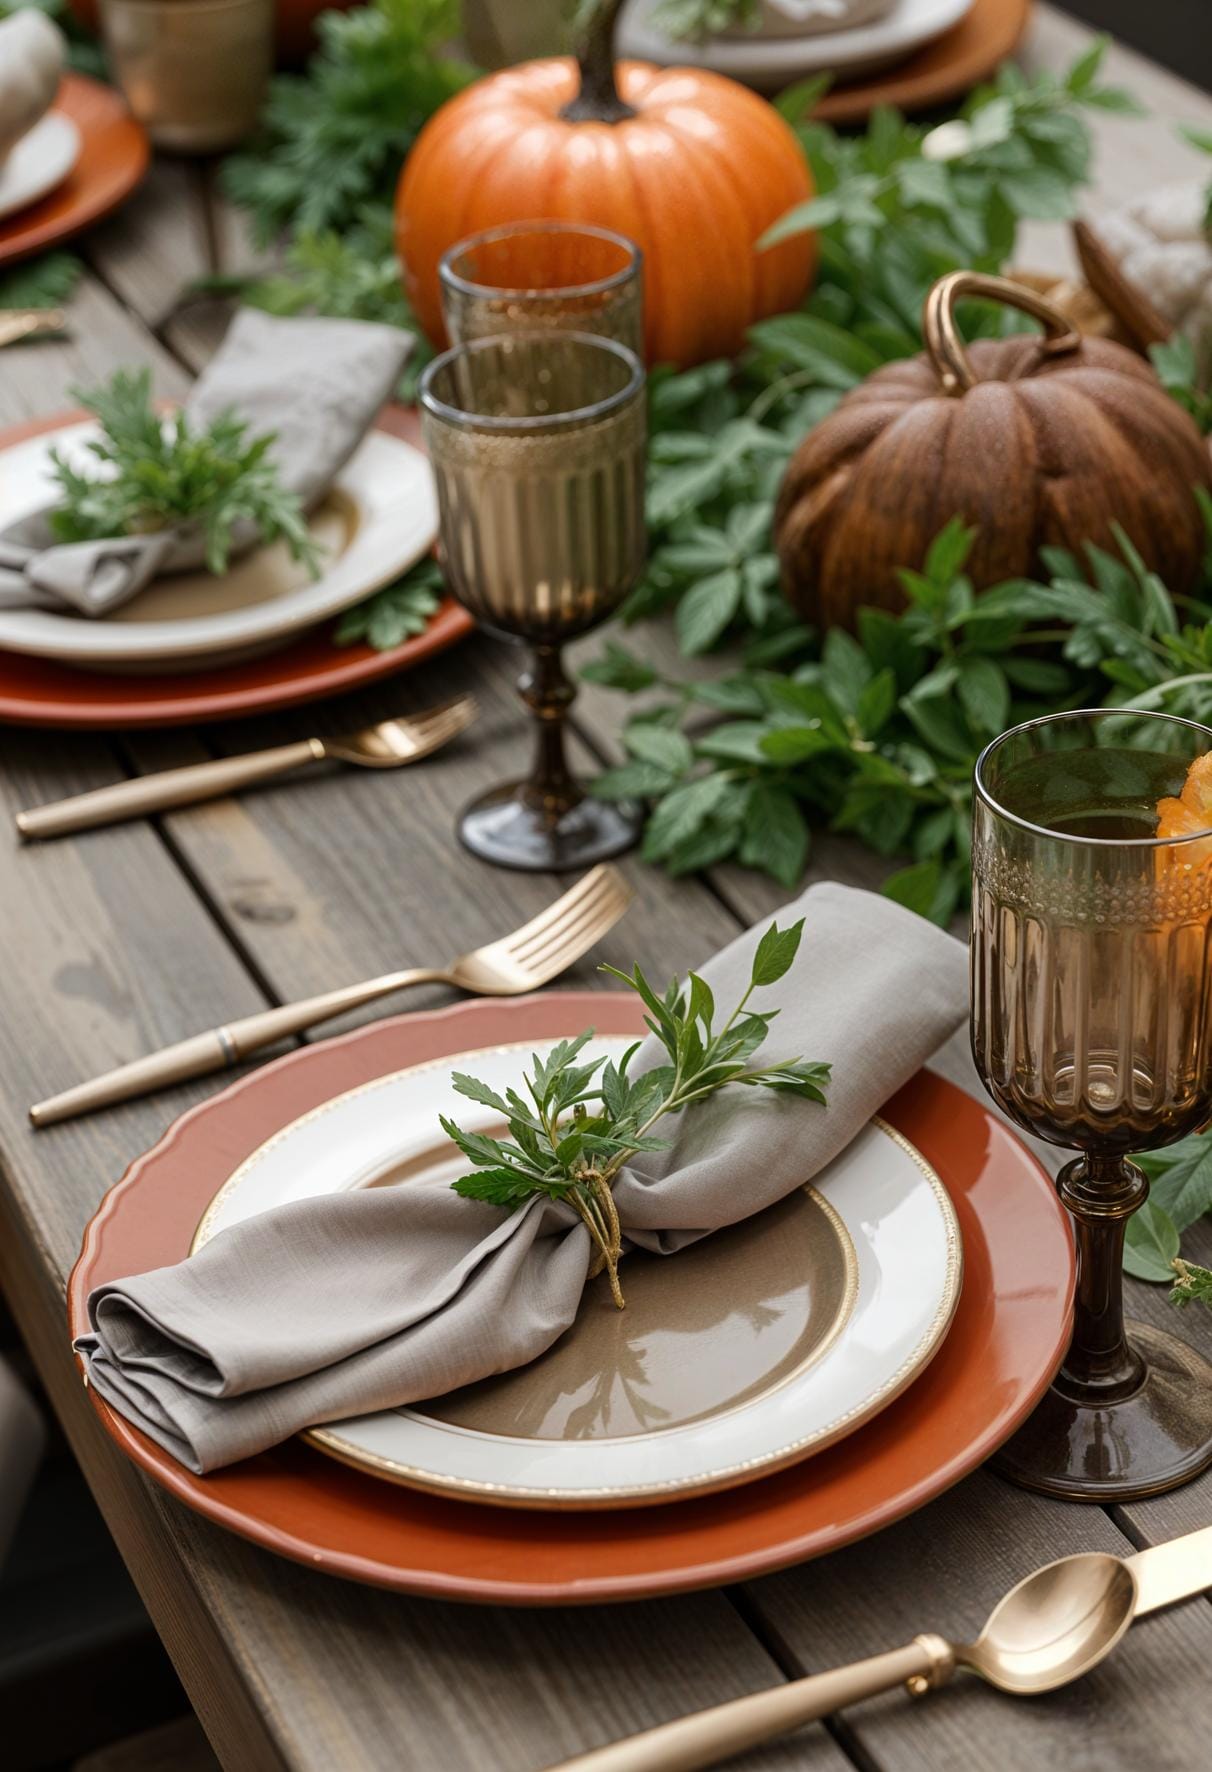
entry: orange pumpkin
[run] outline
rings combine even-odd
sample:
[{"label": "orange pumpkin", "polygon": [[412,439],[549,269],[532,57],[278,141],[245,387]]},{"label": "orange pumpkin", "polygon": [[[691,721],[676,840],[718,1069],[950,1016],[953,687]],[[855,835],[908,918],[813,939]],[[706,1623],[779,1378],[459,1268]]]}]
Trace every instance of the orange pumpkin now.
[{"label": "orange pumpkin", "polygon": [[405,164],[396,201],[397,243],[410,302],[432,340],[444,341],[437,268],[442,254],[462,238],[498,224],[551,218],[608,227],[637,241],[644,253],[647,353],[650,361],[689,364],[738,352],[751,322],[798,305],[809,287],[816,261],[816,241],[805,233],[764,252],[756,250],[757,239],[788,209],[813,195],[810,173],[795,135],[769,103],[732,81],[696,70],[613,63],[612,42],[618,0],[605,0],[595,15],[578,62],[565,58],[539,60],[486,77],[449,101],[426,125]]}]

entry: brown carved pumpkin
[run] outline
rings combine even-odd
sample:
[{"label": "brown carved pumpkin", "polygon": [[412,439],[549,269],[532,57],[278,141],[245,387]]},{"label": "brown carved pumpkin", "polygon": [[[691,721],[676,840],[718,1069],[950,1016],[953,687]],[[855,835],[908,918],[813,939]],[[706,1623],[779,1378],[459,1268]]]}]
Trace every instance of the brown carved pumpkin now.
[{"label": "brown carved pumpkin", "polygon": [[738,83],[706,71],[613,61],[613,31],[620,0],[601,0],[592,13],[578,62],[563,57],[535,61],[488,76],[447,102],[426,125],[406,161],[396,199],[396,235],[408,296],[422,325],[436,344],[444,341],[438,274],[439,259],[459,239],[500,224],[548,219],[595,224],[634,239],[643,250],[648,359],[685,365],[738,352],[753,321],[799,305],[809,287],[817,259],[816,237],[803,233],[761,252],[755,244],[776,219],[813,195],[811,174],[796,136],[772,106]]},{"label": "brown carved pumpkin", "polygon": [[[1146,361],[1108,339],[1083,339],[1049,302],[1001,279],[956,272],[936,285],[925,306],[926,353],[876,370],[806,437],[789,464],[776,507],[775,536],[786,594],[801,615],[820,625],[851,626],[860,606],[904,607],[896,569],[920,566],[932,539],[956,515],[979,531],[966,569],[977,588],[1041,571],[1040,548],[1051,545],[1079,552],[1086,541],[1116,552],[1113,525],[1118,523],[1174,594],[1189,591],[1199,575],[1206,537],[1194,487],[1212,488],[1212,457],[1193,420],[1169,397]],[[954,325],[954,303],[967,296],[995,298],[1023,308],[1045,323],[1046,337],[1021,335],[963,346]]]}]

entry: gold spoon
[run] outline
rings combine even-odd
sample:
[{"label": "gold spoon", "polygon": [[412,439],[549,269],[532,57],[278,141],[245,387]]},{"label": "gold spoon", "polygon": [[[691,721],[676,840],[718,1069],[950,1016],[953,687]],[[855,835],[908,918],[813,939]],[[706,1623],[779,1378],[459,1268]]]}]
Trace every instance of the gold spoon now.
[{"label": "gold spoon", "polygon": [[722,1704],[564,1762],[557,1772],[693,1772],[903,1683],[915,1696],[944,1684],[959,1666],[968,1668],[999,1689],[1018,1695],[1035,1695],[1062,1686],[1092,1669],[1119,1643],[1137,1613],[1138,1585],[1135,1570],[1117,1556],[1091,1552],[1068,1557],[1039,1569],[1017,1585],[997,1605],[974,1644],[953,1644],[932,1633],[920,1636],[901,1649]]}]

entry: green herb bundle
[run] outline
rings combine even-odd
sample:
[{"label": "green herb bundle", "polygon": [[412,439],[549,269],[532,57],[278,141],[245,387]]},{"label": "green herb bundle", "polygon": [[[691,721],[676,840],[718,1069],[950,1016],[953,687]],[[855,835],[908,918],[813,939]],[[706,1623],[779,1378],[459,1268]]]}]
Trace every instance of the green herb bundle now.
[{"label": "green herb bundle", "polygon": [[536,1196],[567,1203],[582,1217],[596,1250],[592,1274],[607,1271],[616,1306],[625,1305],[617,1270],[621,1254],[621,1227],[612,1194],[612,1180],[633,1155],[666,1147],[651,1131],[661,1118],[692,1106],[731,1084],[762,1087],[823,1104],[831,1067],[797,1058],[757,1067],[749,1062],[766,1040],[775,1012],[748,1009],[752,992],[780,980],[794,963],[802,932],[802,920],[784,931],[773,922],[757,945],[748,990],[717,1031],[713,993],[702,978],[691,972],[685,988],[676,977],[659,997],[637,965],[630,976],[608,966],[602,968],[638,994],[647,1012],[644,1021],[668,1055],[666,1061],[633,1080],[627,1072],[638,1042],[618,1061],[576,1062],[593,1031],[559,1043],[545,1061],[534,1055],[524,1097],[512,1088],[503,1097],[479,1080],[456,1072],[453,1082],[459,1093],[499,1114],[508,1123],[509,1140],[466,1132],[444,1117],[441,1126],[476,1169],[452,1184],[461,1195],[512,1211]]},{"label": "green herb bundle", "polygon": [[236,525],[253,523],[264,542],[283,540],[294,558],[317,571],[318,557],[297,498],[283,489],[268,451],[274,440],[272,433],[250,439],[247,425],[230,413],[220,414],[203,429],[196,429],[183,411],[164,417],[152,406],[150,371],[132,372],[119,371],[105,387],[90,393],[72,389],[73,396],[97,419],[103,434],[87,446],[106,471],[96,478],[82,473],[54,450],[49,453],[61,499],[49,518],[54,535],[61,541],[72,542],[149,533],[180,525],[196,525],[204,538],[207,568],[218,575],[226,569]]},{"label": "green herb bundle", "polygon": [[[891,895],[945,922],[966,887],[970,767],[983,744],[1011,720],[1090,698],[1152,696],[1181,711],[1209,711],[1207,611],[1194,604],[1181,622],[1170,599],[1132,553],[1049,558],[1049,583],[976,594],[963,572],[972,537],[952,523],[923,561],[905,560],[906,614],[862,613],[856,634],[810,632],[783,600],[771,538],[772,502],[793,447],[873,370],[919,350],[923,296],[939,275],[962,266],[1002,271],[1013,253],[1019,219],[1070,215],[1091,148],[1081,114],[1087,107],[1134,111],[1130,97],[1098,82],[1104,44],[1098,43],[1062,77],[1045,74],[1030,83],[1009,65],[950,122],[929,130],[884,109],[857,138],[809,122],[801,130],[819,195],[775,225],[770,239],[811,227],[820,231],[821,275],[803,310],[758,323],[742,359],[653,376],[648,510],[652,547],[648,571],[623,618],[672,613],[679,649],[690,657],[739,640],[741,665],[715,681],[663,675],[616,643],[585,674],[627,692],[646,692],[646,706],[625,733],[629,761],[600,779],[598,793],[654,799],[644,854],[680,874],[732,857],[793,886],[806,860],[813,822],[853,832],[880,853],[909,861],[888,882]],[[1022,321],[983,304],[964,304],[964,330],[971,335]],[[1175,397],[1195,405],[1188,363],[1171,350],[1159,365]],[[791,119],[809,109],[820,84],[786,94],[779,105]]]},{"label": "green herb bundle", "polygon": [[272,84],[259,141],[226,162],[223,177],[228,194],[249,211],[259,243],[268,244],[284,230],[300,233],[342,232],[355,223],[367,203],[391,203],[402,162],[424,122],[475,73],[443,52],[459,30],[457,0],[373,0],[349,12],[322,12],[317,19],[319,46],[304,75],[279,75]]},{"label": "green herb bundle", "polygon": [[760,18],[760,0],[660,0],[650,16],[651,25],[672,40],[688,40],[701,43],[725,31],[756,28]]}]

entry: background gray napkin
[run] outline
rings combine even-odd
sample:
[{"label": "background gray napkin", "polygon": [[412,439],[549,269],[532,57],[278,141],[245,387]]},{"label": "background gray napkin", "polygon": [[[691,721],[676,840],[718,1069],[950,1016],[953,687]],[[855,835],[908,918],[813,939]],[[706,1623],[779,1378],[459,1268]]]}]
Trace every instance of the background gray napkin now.
[{"label": "background gray napkin", "polygon": [[[425,1399],[535,1359],[573,1322],[591,1259],[589,1233],[570,1208],[536,1199],[511,1216],[422,1179],[394,1188],[335,1194],[270,1211],[221,1233],[188,1262],[97,1288],[88,1300],[93,1333],[79,1339],[91,1382],[108,1402],[195,1471],[207,1471],[271,1446],[307,1426]],[[780,925],[807,918],[797,962],[779,984],[754,994],[753,1007],[781,1009],[762,1056],[833,1062],[828,1106],[735,1086],[658,1128],[672,1148],[645,1156],[617,1177],[614,1196],[628,1241],[666,1254],[774,1203],[824,1168],[957,1026],[967,1011],[967,957],[962,944],[883,897],[823,883],[779,914]],[[701,969],[720,1004],[730,1010],[748,983],[753,952],[770,919],[765,918]],[[664,1058],[651,1038],[633,1061],[634,1074]]]},{"label": "background gray napkin", "polygon": [[[277,317],[245,308],[234,319],[221,347],[185,401],[185,412],[201,427],[229,408],[249,424],[251,436],[276,433],[270,453],[282,484],[309,510],[318,502],[363,438],[381,406],[392,395],[412,346],[412,337],[395,327],[358,321]],[[35,512],[0,533],[0,608],[54,607],[89,616],[102,616],[139,592],[157,573],[196,569],[204,564],[204,547],[198,531],[187,528],[134,537],[66,544],[55,542],[46,511]],[[236,535],[236,549],[254,544],[256,529],[250,525]]]}]

